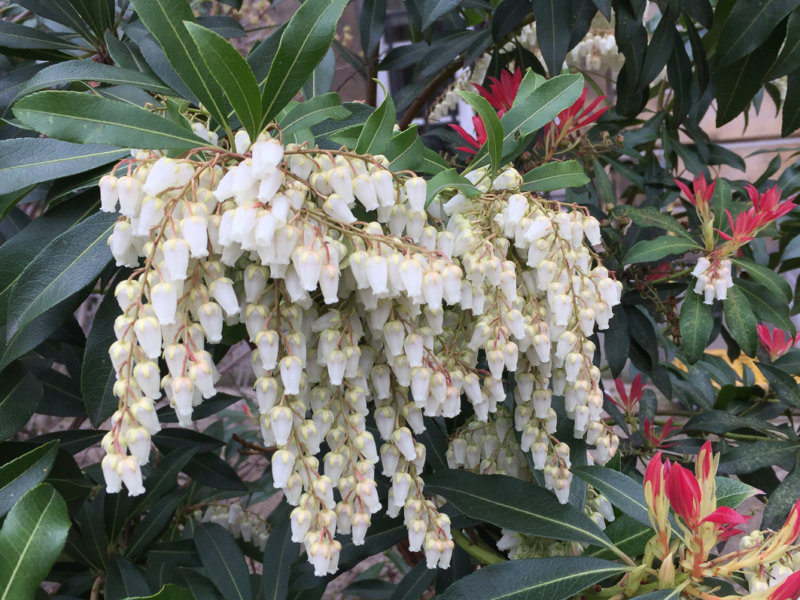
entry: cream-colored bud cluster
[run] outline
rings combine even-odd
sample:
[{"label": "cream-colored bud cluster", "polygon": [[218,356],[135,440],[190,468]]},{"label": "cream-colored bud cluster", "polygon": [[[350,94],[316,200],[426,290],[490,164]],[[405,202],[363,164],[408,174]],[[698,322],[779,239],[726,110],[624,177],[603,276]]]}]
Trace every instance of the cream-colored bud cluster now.
[{"label": "cream-colored bud cluster", "polygon": [[[567,502],[572,475],[569,471],[569,447],[554,438],[558,419],[551,403],[553,394],[564,396],[566,412],[574,422],[573,435],[597,446],[596,460],[603,465],[615,452],[620,441],[601,419],[603,401],[599,370],[593,363],[596,346],[589,339],[595,328],[607,329],[613,307],[620,302],[621,284],[610,278],[607,270],[598,264],[590,246],[601,242],[598,220],[582,211],[517,191],[522,179],[516,171],[508,168],[491,181],[484,167],[466,175],[484,193],[472,199],[457,193],[441,207],[450,217],[446,228],[453,236],[453,257],[459,260],[465,271],[459,302],[462,309],[469,309],[473,317],[463,331],[469,331],[468,348],[484,354],[489,376],[481,384],[482,393],[465,390],[475,412],[475,420],[484,421],[506,397],[503,381],[503,373],[514,373],[514,426],[521,435],[521,451],[532,452],[535,469],[543,469],[547,487],[553,490],[561,502]],[[451,450],[454,464],[468,464],[461,445]],[[503,459],[513,470],[513,454],[505,453]]]},{"label": "cream-colored bud cluster", "polygon": [[453,81],[446,89],[432,104],[427,116],[428,120],[437,121],[442,119],[457,108],[460,98],[457,92],[462,91],[474,92],[473,84],[482,84],[486,76],[492,57],[492,53],[485,53],[479,57],[471,68],[463,68],[457,72]]},{"label": "cream-colored bud cluster", "polygon": [[[564,394],[575,435],[595,445],[600,463],[614,454],[618,441],[600,420],[599,370],[591,363],[595,347],[588,339],[596,325],[605,329],[621,290],[587,245],[600,243],[599,222],[582,212],[519,191],[521,176],[508,168],[490,182],[485,168],[468,174],[482,194],[472,199],[447,191],[429,207],[426,181],[410,173],[392,174],[385,158],[283,144],[266,133],[253,142],[242,130],[235,135],[233,151],[207,147],[182,160],[154,152],[133,154],[128,176],[105,176],[100,183],[102,209],[122,214],[108,243],[118,264],[137,268],[114,292],[123,312],[115,324],[117,340],[109,350],[118,377],[114,389],[120,404],[104,442],[103,468],[109,493],[126,486],[131,495],[143,492],[140,467],[149,459],[150,436],[160,429],[154,405],[164,393],[182,425],[190,424],[194,407],[213,395],[219,374],[205,345],[220,343],[224,325],[244,324],[249,342],[264,444],[275,449],[271,459],[273,482],[295,508],[291,513],[292,539],[303,544],[317,575],[336,572],[341,545],[336,536],[349,533],[355,545],[363,544],[373,515],[382,508],[375,479],[376,465],[391,482],[385,509],[389,515],[403,515],[412,550],[425,550],[429,567],[448,566],[453,547],[449,520],[424,493],[425,446],[414,438],[425,430],[424,417],[455,417],[461,412],[463,395],[473,407],[475,424],[462,456],[454,444],[447,456],[469,468],[523,476],[521,453],[531,451],[548,485],[564,503],[569,493],[569,446],[554,438],[556,415],[550,404],[552,394]],[[506,399],[504,379],[515,377],[515,410],[497,410]],[[381,441],[366,427],[371,415]],[[514,427],[521,433],[523,444],[514,446]],[[163,378],[157,363],[161,357],[168,368]]]},{"label": "cream-colored bud cluster", "polygon": [[[561,556],[572,556],[580,554],[587,546],[577,542],[559,542],[549,539],[523,534],[506,529],[502,529],[502,536],[497,543],[498,550],[508,553],[509,558],[513,560],[522,559]],[[584,506],[584,513],[597,523],[598,527],[605,530],[607,522],[613,521],[615,517],[611,503],[605,496],[588,484]]]},{"label": "cream-colored bud cluster", "polygon": [[727,259],[721,260],[714,255],[709,257],[701,256],[698,260],[692,274],[697,280],[694,289],[695,293],[703,295],[705,304],[713,304],[714,300],[725,300],[727,296],[727,290],[733,286],[731,267],[731,261]]},{"label": "cream-colored bud cluster", "polygon": [[241,538],[244,542],[252,544],[263,551],[269,534],[267,523],[263,518],[245,509],[235,501],[229,504],[219,504],[209,505],[204,511],[198,510],[194,511],[193,516],[197,521],[215,523],[225,528],[236,538]]},{"label": "cream-colored bud cluster", "polygon": [[[785,579],[800,569],[800,549],[795,548],[787,552],[776,561],[766,564],[761,564],[745,567],[743,571],[748,584],[750,594],[766,593],[770,588],[778,585]],[[762,547],[769,534],[768,532],[755,530],[739,539],[739,550],[748,550]]]}]

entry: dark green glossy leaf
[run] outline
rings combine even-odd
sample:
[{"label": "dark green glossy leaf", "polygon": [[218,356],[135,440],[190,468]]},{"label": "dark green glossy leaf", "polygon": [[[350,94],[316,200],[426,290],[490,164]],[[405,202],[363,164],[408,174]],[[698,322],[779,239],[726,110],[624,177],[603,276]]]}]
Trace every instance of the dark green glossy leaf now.
[{"label": "dark green glossy leaf", "polygon": [[725,320],[731,335],[743,351],[749,356],[754,356],[758,347],[757,322],[746,295],[735,286],[727,289],[727,296],[723,303]]},{"label": "dark green glossy leaf", "polygon": [[105,600],[123,600],[128,597],[145,596],[150,594],[150,590],[143,576],[139,571],[129,560],[117,554],[112,555],[106,576]]},{"label": "dark green glossy leaf", "polygon": [[80,34],[87,39],[91,39],[92,32],[85,20],[70,2],[54,2],[47,0],[18,0],[18,4],[30,10],[37,15],[52,20],[65,26]]},{"label": "dark green glossy leaf", "polygon": [[109,163],[125,156],[127,151],[103,145],[87,144],[75,144],[58,140],[39,138],[15,138],[0,141],[0,194],[5,194],[38,183],[83,172]]},{"label": "dark green glossy leaf", "polygon": [[385,32],[386,10],[386,0],[365,0],[359,16],[359,35],[364,57],[368,60],[373,58],[378,52],[380,41]]},{"label": "dark green glossy leaf", "polygon": [[611,503],[632,518],[646,525],[650,524],[642,485],[621,472],[598,466],[578,466],[572,468],[573,473],[605,495]]},{"label": "dark green glossy leaf", "polygon": [[14,113],[22,123],[49,136],[82,143],[103,143],[126,148],[154,148],[180,150],[186,150],[207,144],[188,130],[144,109],[129,104],[79,92],[57,91],[44,91],[22,98],[14,107]]},{"label": "dark green glossy leaf", "polygon": [[688,240],[694,241],[683,226],[673,217],[660,211],[653,207],[640,208],[626,205],[617,207],[613,211],[614,217],[628,217],[637,225],[644,228],[649,227],[655,227],[663,230],[668,231]]},{"label": "dark green glossy leaf", "polygon": [[769,382],[770,388],[778,397],[780,401],[796,407],[800,407],[800,387],[792,376],[781,369],[771,364],[763,363],[759,363],[759,369]]},{"label": "dark green glossy leaf", "polygon": [[360,133],[355,147],[355,151],[360,154],[381,154],[389,141],[396,118],[395,104],[389,95],[387,96],[378,108],[369,116]]},{"label": "dark green glossy leaf", "polygon": [[782,277],[774,271],[745,258],[734,258],[730,261],[735,265],[747,272],[752,279],[766,288],[778,298],[782,295],[788,303],[792,298],[792,289],[789,283]]},{"label": "dark green glossy leaf", "polygon": [[681,589],[677,588],[670,588],[672,589],[659,590],[641,595],[633,596],[639,600],[679,600],[681,596]]},{"label": "dark green glossy leaf", "polygon": [[107,350],[116,339],[113,326],[114,321],[122,313],[112,291],[104,296],[92,322],[92,327],[87,337],[82,366],[80,386],[82,396],[90,421],[94,427],[98,427],[116,410],[118,401],[111,390],[117,378]]},{"label": "dark green glossy leaf", "polygon": [[390,161],[390,169],[396,172],[408,169],[415,170],[423,158],[425,148],[421,138],[419,137],[416,125],[413,125],[405,130],[394,134],[387,145],[384,153]]},{"label": "dark green glossy leaf", "polygon": [[50,242],[34,260],[24,270],[12,291],[15,301],[9,305],[7,337],[10,336],[55,305],[97,279],[100,273],[110,263],[111,255],[107,241],[116,220],[116,214],[97,213]]},{"label": "dark green glossy leaf", "polygon": [[763,467],[770,467],[793,458],[800,449],[800,443],[788,441],[764,441],[745,444],[724,452],[721,457],[719,469],[720,473],[731,474],[749,473]]},{"label": "dark green glossy leaf", "polygon": [[463,176],[458,174],[455,169],[448,169],[437,174],[432,179],[428,181],[427,187],[426,208],[439,193],[446,189],[452,188],[457,190],[468,197],[472,197],[478,194],[479,192],[470,181]]},{"label": "dark green glossy leaf", "polygon": [[503,147],[503,128],[495,110],[484,97],[476,93],[468,91],[459,91],[458,95],[468,102],[480,117],[484,125],[486,131],[487,139],[484,145],[488,152],[490,159],[490,175],[493,179],[500,164]]},{"label": "dark green glossy leaf", "polygon": [[423,597],[426,590],[436,576],[436,570],[428,569],[424,561],[420,561],[409,571],[397,585],[390,597],[390,600],[417,600]]},{"label": "dark green glossy leaf", "polygon": [[70,50],[76,48],[75,44],[50,33],[7,20],[2,20],[0,23],[0,47],[19,50]]},{"label": "dark green glossy leaf", "polygon": [[0,440],[4,440],[17,433],[28,421],[35,411],[42,394],[42,386],[38,379],[33,373],[27,372],[21,366],[15,366],[0,373]]},{"label": "dark green glossy leaf", "polygon": [[699,295],[690,287],[687,291],[681,309],[679,326],[681,335],[683,351],[689,363],[693,364],[702,358],[713,327],[713,319],[711,313],[711,306],[703,303],[703,297]]},{"label": "dark green glossy leaf", "polygon": [[306,0],[294,14],[282,35],[263,88],[262,101],[263,124],[276,116],[300,89],[327,52],[333,39],[338,21],[348,0]]},{"label": "dark green glossy leaf", "polygon": [[760,0],[756,2],[736,2],[726,20],[722,25],[717,40],[715,58],[717,65],[721,67],[728,65],[754,51],[766,41],[779,23],[800,4],[800,0]]},{"label": "dark green glossy leaf", "polygon": [[336,69],[336,59],[332,48],[331,47],[320,62],[314,69],[307,81],[303,84],[302,91],[306,100],[309,100],[316,96],[330,92],[332,87]]},{"label": "dark green glossy leaf", "polygon": [[194,22],[195,18],[188,0],[131,0],[138,16],[160,45],[172,67],[183,81],[219,124],[228,128],[227,110],[222,89],[217,82],[209,67],[205,63],[199,49],[187,31],[184,22]]},{"label": "dark green glossy leaf", "polygon": [[794,71],[787,77],[787,84],[786,99],[783,107],[781,135],[784,137],[788,136],[800,127],[800,71]]},{"label": "dark green glossy leaf", "polygon": [[764,510],[761,528],[766,529],[778,530],[782,527],[789,513],[800,497],[800,468],[795,467],[783,480],[774,491],[770,494]]},{"label": "dark green glossy leaf", "polygon": [[[620,514],[613,522],[608,525],[604,531],[614,544],[622,551],[631,556],[641,555],[644,551],[647,542],[655,535],[650,524],[644,525],[624,514]],[[598,558],[615,559],[616,555],[606,548],[591,550],[587,555]]]},{"label": "dark green glossy leaf", "polygon": [[752,281],[735,278],[735,286],[741,289],[746,295],[752,309],[758,319],[773,324],[780,328],[790,332],[794,335],[795,327],[789,315],[789,310],[787,305],[780,297],[776,297],[766,290],[764,286],[752,282]]},{"label": "dark green glossy leaf", "polygon": [[575,159],[557,162],[552,162],[534,168],[523,175],[523,184],[520,188],[524,191],[538,191],[542,192],[574,187],[578,187],[588,184],[590,180],[581,165]]},{"label": "dark green glossy leaf", "polygon": [[155,594],[146,597],[140,596],[127,598],[124,600],[196,600],[192,594],[188,589],[172,584],[167,584],[162,587],[160,591]]},{"label": "dark green glossy leaf", "polygon": [[115,14],[116,10],[114,0],[67,0],[88,24],[101,40],[105,30],[110,30],[114,28]]},{"label": "dark green glossy leaf", "polygon": [[716,478],[716,497],[718,506],[725,506],[731,508],[735,508],[745,500],[761,492],[755,488],[733,478],[724,476]]},{"label": "dark green glossy leaf", "polygon": [[42,481],[49,473],[58,451],[58,443],[54,441],[35,448],[0,467],[0,517],[6,514],[19,499],[29,490]]},{"label": "dark green glossy leaf", "polygon": [[6,517],[0,535],[0,579],[3,583],[0,600],[16,600],[32,597],[36,589],[49,572],[65,543],[70,525],[70,521],[65,502],[52,486],[42,483],[28,491],[14,506]]},{"label": "dark green glossy leaf", "polygon": [[422,28],[426,29],[432,25],[436,20],[458,7],[462,2],[462,0],[426,0],[423,5],[422,18]]},{"label": "dark green glossy leaf", "polygon": [[127,545],[126,554],[134,559],[142,553],[159,535],[171,520],[180,501],[185,494],[185,490],[178,490],[161,499],[152,510],[147,513],[142,521],[137,524]]},{"label": "dark green glossy leaf", "polygon": [[777,58],[772,66],[766,79],[771,80],[796,72],[800,63],[800,9],[795,9],[789,17],[787,24],[786,40]]},{"label": "dark green glossy leaf", "polygon": [[195,23],[187,22],[185,26],[200,51],[201,55],[207,66],[207,70],[226,95],[236,115],[253,141],[259,135],[261,121],[261,101],[259,88],[255,76],[244,58],[227,40],[218,34]]},{"label": "dark green glossy leaf", "polygon": [[213,452],[205,452],[196,454],[188,464],[184,467],[183,471],[199,483],[217,489],[224,490],[247,491],[248,487],[244,484],[232,467]]},{"label": "dark green glossy leaf", "polygon": [[279,521],[272,527],[264,549],[262,584],[262,594],[264,600],[285,600],[288,596],[289,586],[290,566],[298,556],[299,550],[299,545],[291,541],[291,527],[289,519],[285,518]]},{"label": "dark green glossy leaf", "polygon": [[195,526],[195,544],[199,555],[209,577],[226,600],[251,600],[252,596],[246,563],[240,549],[227,530],[214,523],[200,523]]},{"label": "dark green glossy leaf", "polygon": [[569,16],[570,3],[563,0],[532,0],[533,9],[536,19],[536,28],[537,42],[539,46],[549,73],[551,77],[560,73],[569,47],[570,36],[566,34],[570,29],[570,20]]},{"label": "dark green glossy leaf", "polygon": [[313,97],[290,108],[286,114],[281,118],[280,123],[284,137],[302,129],[312,127],[326,120],[342,120],[350,115],[350,111],[342,106],[340,96],[336,93],[332,92]]},{"label": "dark green glossy leaf", "polygon": [[509,477],[498,475],[485,476],[461,471],[449,470],[436,473],[426,481],[426,488],[429,492],[443,496],[460,511],[468,516],[523,533],[555,539],[585,542],[605,546],[611,545],[608,539],[587,516],[571,505],[561,505],[552,493],[541,487]]},{"label": "dark green glossy leaf", "polygon": [[650,240],[643,240],[636,243],[626,254],[624,258],[624,264],[630,264],[660,261],[665,258],[672,255],[681,255],[691,250],[695,250],[699,249],[699,245],[693,240],[682,237],[674,236],[663,236]]},{"label": "dark green glossy leaf", "polygon": [[488,566],[452,584],[441,596],[441,600],[460,600],[466,598],[474,600],[565,600],[597,582],[625,573],[629,568],[616,563],[594,558],[582,557],[558,557],[517,560]]}]

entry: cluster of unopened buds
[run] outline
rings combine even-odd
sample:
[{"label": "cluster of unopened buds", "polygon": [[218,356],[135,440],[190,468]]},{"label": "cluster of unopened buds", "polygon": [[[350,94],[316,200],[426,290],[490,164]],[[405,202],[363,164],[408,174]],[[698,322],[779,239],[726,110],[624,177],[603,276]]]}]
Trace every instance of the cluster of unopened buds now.
[{"label": "cluster of unopened buds", "polygon": [[[240,131],[231,150],[208,146],[177,160],[155,152],[134,152],[125,177],[106,176],[100,182],[102,210],[122,212],[108,243],[119,265],[135,268],[130,278],[118,283],[115,294],[123,312],[115,324],[117,340],[109,350],[118,379],[113,389],[120,402],[104,441],[103,469],[109,492],[142,493],[141,468],[149,460],[150,436],[160,429],[154,406],[163,392],[184,426],[191,423],[193,408],[214,394],[218,374],[206,345],[220,343],[224,326],[244,323],[250,346],[264,444],[276,448],[271,460],[273,481],[291,505],[292,539],[303,544],[317,575],[336,572],[341,545],[336,534],[350,534],[355,545],[363,544],[372,515],[383,507],[375,481],[377,464],[392,483],[385,503],[388,515],[403,514],[412,551],[425,550],[428,567],[448,566],[453,547],[449,519],[422,493],[426,448],[414,438],[426,429],[425,417],[454,417],[462,411],[462,395],[473,407],[469,422],[492,423],[497,441],[482,442],[477,468],[501,463],[508,473],[529,449],[550,488],[566,503],[571,479],[568,445],[555,437],[556,413],[550,405],[553,394],[565,396],[566,413],[574,420],[574,436],[596,446],[597,461],[603,463],[615,453],[619,440],[601,419],[600,371],[592,363],[596,348],[589,339],[595,327],[606,328],[622,288],[598,262],[589,245],[600,243],[599,223],[583,211],[520,192],[521,175],[509,168],[492,179],[486,168],[468,174],[479,192],[472,198],[446,191],[429,203],[426,180],[411,174],[390,172],[386,158],[284,144],[266,132],[253,141]],[[510,376],[515,379],[513,426],[522,434],[522,448],[494,455],[509,438],[511,414],[498,410]],[[382,441],[379,445],[365,424],[371,413]],[[450,456],[459,464],[460,434],[453,438]],[[166,362],[167,372],[162,378],[158,358]]]},{"label": "cluster of unopened buds", "polygon": [[197,521],[214,523],[226,528],[234,537],[240,538],[247,543],[251,543],[263,552],[269,533],[266,521],[261,517],[245,509],[237,501],[229,504],[216,504],[210,505],[203,510],[195,510],[193,516]]},{"label": "cluster of unopened buds", "polygon": [[[645,554],[646,567],[656,558],[661,564],[658,573],[659,585],[666,587],[681,585],[694,597],[705,597],[699,587],[705,578],[729,577],[739,572],[745,575],[750,585],[750,593],[742,597],[750,600],[794,600],[800,593],[800,573],[796,569],[798,563],[795,543],[800,532],[800,500],[795,504],[782,528],[775,532],[754,532],[743,537],[740,542],[740,549],[712,559],[710,553],[718,543],[743,532],[738,528],[751,518],[728,507],[717,507],[715,477],[720,456],[712,454],[711,444],[706,442],[698,453],[694,473],[678,464],[662,463],[660,452],[649,463],[646,470],[644,488],[650,520],[656,535],[648,542]],[[670,516],[670,507],[677,518],[678,531],[673,531]],[[674,544],[674,535],[679,540],[680,544]]]}]

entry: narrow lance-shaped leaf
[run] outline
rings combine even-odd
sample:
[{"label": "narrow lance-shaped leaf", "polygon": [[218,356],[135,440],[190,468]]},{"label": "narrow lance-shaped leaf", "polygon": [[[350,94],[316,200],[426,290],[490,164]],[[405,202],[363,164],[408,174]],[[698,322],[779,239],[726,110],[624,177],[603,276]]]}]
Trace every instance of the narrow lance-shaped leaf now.
[{"label": "narrow lance-shaped leaf", "polygon": [[306,0],[295,12],[282,35],[263,88],[262,99],[263,118],[262,125],[277,115],[299,90],[328,50],[333,39],[338,21],[348,0]]},{"label": "narrow lance-shaped leaf", "polygon": [[451,188],[455,189],[466,196],[472,197],[480,193],[470,181],[465,177],[457,173],[455,169],[447,169],[436,174],[427,184],[426,208],[439,193],[446,189]]},{"label": "narrow lance-shaped leaf", "polygon": [[558,557],[517,560],[484,567],[474,573],[455,582],[441,596],[441,600],[459,600],[465,598],[473,600],[566,600],[599,581],[623,574],[630,569],[616,563],[595,558],[583,557]]},{"label": "narrow lance-shaped leaf", "polygon": [[549,191],[586,185],[590,181],[582,166],[576,160],[568,160],[548,163],[534,168],[523,175],[523,184],[521,188],[524,191]]},{"label": "narrow lance-shaped leaf", "polygon": [[700,248],[697,242],[682,237],[672,236],[664,236],[649,240],[644,240],[637,243],[627,252],[624,258],[624,264],[630,264],[659,261],[670,255],[679,255],[691,250],[696,250]]},{"label": "narrow lance-shaped leaf", "polygon": [[291,529],[287,510],[287,518],[278,521],[272,528],[264,549],[264,568],[262,578],[262,588],[264,600],[284,600],[288,597],[289,585],[290,567],[297,557],[300,549],[297,544],[291,541]]},{"label": "narrow lance-shaped leaf", "polygon": [[337,121],[345,118],[350,115],[350,111],[342,106],[340,96],[336,93],[333,92],[315,96],[290,108],[280,120],[280,125],[285,136],[301,129],[312,127],[328,119]]},{"label": "narrow lance-shaped leaf", "polygon": [[0,194],[6,194],[34,184],[83,172],[103,165],[128,155],[128,151],[103,145],[87,144],[77,144],[51,139],[26,137],[0,140]]},{"label": "narrow lance-shaped leaf", "polygon": [[713,325],[713,319],[711,313],[711,306],[704,303],[702,297],[689,288],[686,293],[681,310],[679,325],[684,353],[689,363],[695,363],[703,356]]},{"label": "narrow lance-shaped leaf", "polygon": [[17,433],[27,422],[34,413],[42,394],[42,386],[40,381],[33,373],[27,372],[18,363],[5,370],[0,368],[0,405],[0,440],[4,440]]},{"label": "narrow lance-shaped leaf", "polygon": [[423,3],[422,24],[422,28],[426,29],[434,23],[438,19],[457,7],[461,4],[462,0],[428,0]]},{"label": "narrow lance-shaped leaf", "polygon": [[3,585],[0,595],[0,600],[18,600],[24,598],[32,598],[41,581],[46,577],[65,543],[70,524],[66,503],[50,484],[42,483],[27,492],[9,512],[0,531],[0,581]]},{"label": "narrow lance-shaped leaf", "polygon": [[144,109],[125,103],[79,92],[59,91],[45,91],[28,96],[20,100],[13,108],[14,113],[21,123],[48,136],[81,143],[103,143],[126,148],[152,148],[174,150],[186,150],[208,144],[189,130]]},{"label": "narrow lance-shaped leaf", "polygon": [[109,291],[104,297],[94,317],[91,329],[87,337],[81,372],[81,394],[90,420],[93,426],[98,427],[113,413],[117,406],[117,400],[113,393],[113,386],[116,380],[116,375],[108,351],[109,346],[116,340],[113,323],[121,311],[112,291]]},{"label": "narrow lance-shaped leaf", "polygon": [[236,543],[228,532],[219,525],[211,523],[205,523],[195,526],[195,543],[201,561],[214,584],[227,600],[251,600],[252,596],[246,563],[243,556]]},{"label": "narrow lance-shaped leaf", "polygon": [[42,481],[49,473],[58,451],[58,441],[54,440],[35,448],[0,467],[0,517],[6,514],[19,499],[30,489]]},{"label": "narrow lance-shaped leaf", "polygon": [[261,100],[257,81],[250,67],[240,53],[223,37],[212,31],[192,22],[185,22],[185,26],[199,49],[210,74],[224,91],[236,115],[253,141],[258,136],[261,120]]},{"label": "narrow lance-shaped leaf", "polygon": [[488,151],[490,158],[491,177],[494,178],[500,163],[503,146],[503,127],[495,109],[489,103],[485,98],[473,92],[465,91],[459,91],[458,95],[468,102],[478,114],[482,120],[486,130],[487,138],[485,145]]},{"label": "narrow lance-shaped leaf", "polygon": [[78,291],[96,279],[112,258],[107,242],[116,220],[116,214],[98,213],[51,241],[23,272],[13,290],[15,301],[8,306],[8,337],[65,298]]},{"label": "narrow lance-shaped leaf", "polygon": [[605,495],[611,503],[619,508],[624,513],[636,520],[646,525],[650,524],[642,485],[622,473],[608,468],[597,466],[578,466],[573,468],[573,473]]},{"label": "narrow lance-shaped leaf", "polygon": [[362,129],[355,147],[355,151],[360,154],[378,154],[382,153],[391,136],[391,134],[396,118],[396,111],[394,102],[388,94],[379,107],[369,116]]},{"label": "narrow lance-shaped leaf", "polygon": [[168,60],[181,79],[197,97],[217,122],[223,127],[228,128],[227,112],[223,92],[210,69],[203,61],[200,51],[191,36],[187,35],[183,21],[194,22],[195,18],[188,0],[132,0],[136,13],[164,50]]},{"label": "narrow lance-shaped leaf", "polygon": [[749,356],[755,356],[758,345],[757,322],[746,295],[738,288],[734,286],[727,290],[727,296],[723,303],[725,320],[731,335],[745,353]]}]

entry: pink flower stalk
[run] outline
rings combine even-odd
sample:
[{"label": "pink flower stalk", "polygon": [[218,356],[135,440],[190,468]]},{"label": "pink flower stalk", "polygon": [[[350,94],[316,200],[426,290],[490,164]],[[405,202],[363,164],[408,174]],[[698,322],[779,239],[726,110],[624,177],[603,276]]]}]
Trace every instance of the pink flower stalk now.
[{"label": "pink flower stalk", "polygon": [[757,328],[759,340],[762,346],[769,354],[771,361],[775,360],[786,353],[800,341],[800,333],[793,337],[789,336],[787,332],[777,328],[771,328],[764,324],[758,324]]},{"label": "pink flower stalk", "polygon": [[762,194],[752,185],[747,185],[746,188],[749,196],[754,208],[760,219],[762,226],[767,224],[785,215],[796,207],[791,198],[780,204],[780,199],[781,193],[777,186],[774,186]]},{"label": "pink flower stalk", "polygon": [[774,590],[768,595],[768,600],[794,600],[800,596],[800,570],[787,577],[775,590]]},{"label": "pink flower stalk", "polygon": [[609,106],[597,107],[600,103],[606,99],[606,96],[600,96],[593,101],[587,106],[585,104],[588,88],[585,87],[580,97],[568,108],[562,111],[553,122],[545,126],[545,135],[554,137],[556,139],[561,139],[596,121],[610,108]]},{"label": "pink flower stalk", "polygon": [[673,444],[666,444],[665,440],[673,433],[681,429],[679,428],[681,427],[673,426],[673,418],[669,418],[662,427],[660,433],[656,434],[654,425],[649,419],[645,418],[644,423],[644,437],[646,438],[653,448],[668,448]]},{"label": "pink flower stalk", "polygon": [[513,74],[507,70],[503,70],[499,80],[493,77],[489,77],[491,83],[488,85],[489,90],[480,85],[473,83],[473,85],[478,91],[498,112],[498,117],[502,117],[512,107],[520,86],[522,79],[522,71],[518,66]]},{"label": "pink flower stalk", "polygon": [[481,118],[477,116],[473,116],[472,121],[476,131],[477,139],[471,135],[459,125],[453,124],[450,125],[462,138],[469,145],[457,147],[457,149],[473,155],[484,145],[488,138],[484,123]]},{"label": "pink flower stalk", "polygon": [[682,518],[690,530],[695,531],[700,524],[700,514],[701,490],[696,477],[687,469],[676,463],[672,464],[668,461],[664,465],[665,475],[665,489],[667,497],[675,513]]},{"label": "pink flower stalk", "polygon": [[733,526],[746,523],[750,517],[740,514],[728,507],[720,507],[700,521],[701,524],[709,522],[717,525],[717,531],[718,539],[723,541],[737,534],[743,533],[743,531]]},{"label": "pink flower stalk", "polygon": [[694,178],[692,190],[684,183],[677,179],[674,180],[688,201],[695,206],[701,215],[707,215],[710,207],[711,200],[713,196],[715,188],[715,181],[708,183],[703,175],[701,174]]}]

